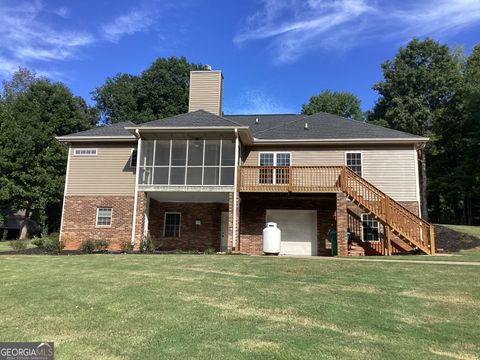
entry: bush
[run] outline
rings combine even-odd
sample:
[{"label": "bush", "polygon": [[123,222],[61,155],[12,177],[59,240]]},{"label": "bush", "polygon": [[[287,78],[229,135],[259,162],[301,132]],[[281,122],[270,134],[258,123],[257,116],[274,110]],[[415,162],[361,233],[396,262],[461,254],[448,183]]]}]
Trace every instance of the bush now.
[{"label": "bush", "polygon": [[63,249],[65,245],[61,242],[60,242],[58,238],[52,237],[54,238],[48,237],[47,238],[43,238],[43,246],[46,251],[52,253],[56,253],[56,254],[60,253]]},{"label": "bush", "polygon": [[132,242],[128,240],[121,240],[120,243],[120,248],[123,253],[129,252],[133,250],[134,246],[130,243]]},{"label": "bush", "polygon": [[27,247],[30,241],[31,240],[13,240],[15,241],[11,241],[9,245],[13,250],[18,251],[25,250]]},{"label": "bush", "polygon": [[107,250],[109,246],[109,242],[106,240],[95,240],[94,242],[93,240],[94,246],[95,251],[105,251]]},{"label": "bush", "polygon": [[35,236],[31,241],[31,245],[32,244],[35,246],[39,247],[43,247],[44,245],[44,239],[40,237]]},{"label": "bush", "polygon": [[90,254],[94,252],[95,250],[95,244],[93,240],[87,239],[89,240],[84,240],[79,247],[79,251],[83,253]]},{"label": "bush", "polygon": [[211,255],[216,254],[216,250],[213,248],[207,248],[204,252],[204,254],[209,255]]},{"label": "bush", "polygon": [[155,246],[150,236],[144,236],[140,244],[140,252],[151,253],[153,253],[155,250]]}]

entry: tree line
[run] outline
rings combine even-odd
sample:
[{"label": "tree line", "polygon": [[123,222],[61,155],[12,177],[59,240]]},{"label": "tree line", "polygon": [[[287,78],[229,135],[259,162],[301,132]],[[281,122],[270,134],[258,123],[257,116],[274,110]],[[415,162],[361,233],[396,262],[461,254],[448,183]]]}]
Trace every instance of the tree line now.
[{"label": "tree line", "polygon": [[[95,106],[89,106],[82,97],[74,96],[64,84],[41,77],[26,69],[19,69],[9,81],[3,81],[0,98],[0,211],[0,221],[6,221],[5,210],[25,210],[27,219],[22,230],[22,237],[27,235],[29,219],[34,219],[41,224],[44,232],[58,230],[59,224],[66,166],[67,150],[54,138],[103,124],[114,123],[128,120],[141,123],[186,112],[188,108],[189,71],[205,69],[205,65],[188,62],[185,57],[158,59],[140,75],[122,74],[107,78],[104,84],[91,92]],[[311,97],[300,109],[303,114],[326,112],[431,138],[426,147],[418,149],[423,170],[422,198],[428,199],[422,212],[435,222],[471,224],[480,224],[480,46],[476,46],[468,57],[461,49],[453,49],[430,39],[422,40],[414,39],[399,50],[395,57],[381,64],[383,79],[372,87],[379,95],[373,109],[363,113],[359,98],[350,92],[334,92],[327,90]]]}]

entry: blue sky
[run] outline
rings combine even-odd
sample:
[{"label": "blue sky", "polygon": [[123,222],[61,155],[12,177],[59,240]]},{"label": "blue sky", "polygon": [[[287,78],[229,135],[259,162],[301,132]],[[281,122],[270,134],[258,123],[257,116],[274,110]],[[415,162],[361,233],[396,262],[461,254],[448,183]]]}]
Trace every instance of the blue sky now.
[{"label": "blue sky", "polygon": [[91,104],[90,92],[103,83],[106,77],[121,72],[137,74],[150,65],[157,57],[186,56],[189,61],[211,64],[213,68],[222,70],[225,76],[224,113],[272,113],[299,112],[302,104],[312,95],[326,89],[352,92],[359,96],[364,110],[370,109],[378,96],[370,87],[381,78],[380,64],[395,55],[399,47],[415,36],[422,38],[427,36],[452,46],[463,45],[467,54],[480,39],[480,0],[420,0],[414,1],[350,0],[254,0],[230,1],[169,0],[105,1],[98,0],[66,1],[40,1],[0,0],[0,79],[7,79],[20,66],[25,66],[51,78],[66,83],[76,95],[81,95]]}]

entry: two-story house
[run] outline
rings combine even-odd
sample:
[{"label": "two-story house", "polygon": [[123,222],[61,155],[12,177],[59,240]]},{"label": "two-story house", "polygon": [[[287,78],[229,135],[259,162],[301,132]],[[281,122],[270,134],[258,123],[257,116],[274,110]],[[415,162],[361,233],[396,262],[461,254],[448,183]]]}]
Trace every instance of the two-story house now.
[{"label": "two-story house", "polygon": [[262,231],[268,221],[276,222],[282,233],[282,254],[301,255],[331,255],[331,237],[335,230],[338,237],[338,254],[387,254],[413,251],[434,254],[434,239],[432,227],[418,216],[420,207],[419,171],[417,151],[429,139],[324,113],[309,116],[292,114],[264,115],[223,115],[222,110],[223,75],[221,71],[206,71],[191,72],[188,113],[137,125],[127,121],[57,138],[69,148],[61,231],[61,239],[68,249],[75,249],[86,239],[109,239],[112,249],[118,248],[120,241],[130,241],[137,249],[143,236],[149,235],[160,249],[203,249],[210,248],[254,254],[262,254]]}]

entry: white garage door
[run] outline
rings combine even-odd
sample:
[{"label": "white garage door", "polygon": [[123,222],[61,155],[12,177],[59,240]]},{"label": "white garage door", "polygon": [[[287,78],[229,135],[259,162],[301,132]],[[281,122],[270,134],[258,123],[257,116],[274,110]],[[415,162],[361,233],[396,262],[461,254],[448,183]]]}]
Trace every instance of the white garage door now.
[{"label": "white garage door", "polygon": [[317,215],[315,210],[266,210],[266,222],[276,222],[281,232],[281,254],[290,255],[317,255]]}]

